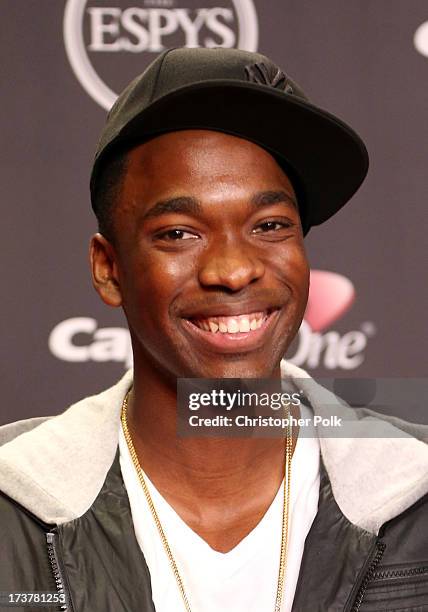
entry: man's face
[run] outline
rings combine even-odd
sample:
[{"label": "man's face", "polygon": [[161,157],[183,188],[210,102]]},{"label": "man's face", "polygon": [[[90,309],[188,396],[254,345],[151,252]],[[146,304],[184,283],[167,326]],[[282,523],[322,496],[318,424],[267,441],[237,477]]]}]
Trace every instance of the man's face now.
[{"label": "man's face", "polygon": [[243,139],[213,131],[189,130],[162,135],[132,150],[121,194],[114,210],[114,273],[131,334],[136,364],[154,366],[171,377],[277,377],[279,361],[300,327],[308,296],[309,270],[304,248],[300,220],[291,183],[272,157],[263,149]]}]

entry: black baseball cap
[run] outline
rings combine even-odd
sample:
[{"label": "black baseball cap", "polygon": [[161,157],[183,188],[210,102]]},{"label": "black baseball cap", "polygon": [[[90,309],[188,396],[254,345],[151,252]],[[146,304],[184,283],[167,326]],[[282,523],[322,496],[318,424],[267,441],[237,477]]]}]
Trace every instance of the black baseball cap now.
[{"label": "black baseball cap", "polygon": [[218,131],[244,138],[262,147],[272,154],[290,178],[297,195],[304,233],[308,232],[311,226],[321,224],[337,212],[352,197],[363,181],[368,171],[368,154],[364,143],[352,128],[332,114],[310,103],[301,88],[265,55],[235,49],[215,48],[173,48],[162,53],[124,89],[109,112],[96,152],[90,183],[92,206],[96,209],[97,179],[106,160],[151,138],[168,132],[189,129],[204,129]]}]

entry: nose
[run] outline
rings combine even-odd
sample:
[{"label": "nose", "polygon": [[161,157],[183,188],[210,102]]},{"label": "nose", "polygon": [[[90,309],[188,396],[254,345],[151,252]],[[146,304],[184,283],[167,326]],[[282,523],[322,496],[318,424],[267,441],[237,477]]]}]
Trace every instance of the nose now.
[{"label": "nose", "polygon": [[265,267],[263,263],[250,247],[239,242],[232,242],[226,239],[218,242],[210,248],[206,250],[200,262],[199,269],[199,281],[203,286],[210,287],[216,286],[226,288],[230,291],[236,292],[246,287],[247,285],[263,276],[265,271]]}]

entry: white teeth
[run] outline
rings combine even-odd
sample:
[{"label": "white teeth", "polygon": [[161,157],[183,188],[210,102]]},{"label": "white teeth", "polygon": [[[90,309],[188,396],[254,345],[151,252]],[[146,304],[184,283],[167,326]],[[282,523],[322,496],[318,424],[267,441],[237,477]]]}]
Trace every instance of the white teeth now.
[{"label": "white teeth", "polygon": [[229,333],[235,333],[239,332],[239,324],[237,320],[232,318],[227,323],[228,334]]},{"label": "white teeth", "polygon": [[204,319],[195,320],[196,325],[205,331],[212,333],[229,333],[233,334],[238,333],[246,333],[260,328],[267,319],[267,313],[258,312],[250,315],[237,315],[233,317],[221,316]]},{"label": "white teeth", "polygon": [[215,322],[211,321],[209,321],[209,328],[212,333],[216,333],[218,331],[219,327]]},{"label": "white teeth", "polygon": [[248,318],[245,317],[241,319],[239,323],[239,331],[242,332],[246,332],[250,331],[250,323]]}]

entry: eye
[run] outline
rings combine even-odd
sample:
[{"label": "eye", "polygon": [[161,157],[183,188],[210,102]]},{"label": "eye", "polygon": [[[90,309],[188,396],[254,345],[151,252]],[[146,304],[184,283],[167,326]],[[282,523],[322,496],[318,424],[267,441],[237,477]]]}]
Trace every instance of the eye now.
[{"label": "eye", "polygon": [[161,233],[156,235],[156,238],[159,239],[169,241],[179,241],[192,239],[196,239],[199,237],[192,233],[178,228],[174,228]]},{"label": "eye", "polygon": [[290,228],[292,224],[290,222],[280,221],[265,221],[257,226],[251,231],[254,233],[265,233],[270,232],[268,233],[276,232],[280,230]]}]

